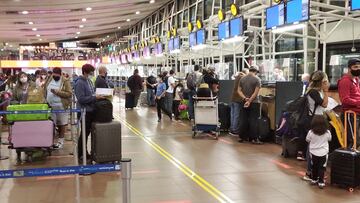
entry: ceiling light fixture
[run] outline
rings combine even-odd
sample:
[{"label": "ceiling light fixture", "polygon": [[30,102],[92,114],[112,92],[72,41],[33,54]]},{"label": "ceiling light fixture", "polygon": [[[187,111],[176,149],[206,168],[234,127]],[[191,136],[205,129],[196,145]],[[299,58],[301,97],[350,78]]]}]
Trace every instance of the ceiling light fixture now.
[{"label": "ceiling light fixture", "polygon": [[41,37],[39,40],[40,41],[42,41]]},{"label": "ceiling light fixture", "polygon": [[150,4],[155,3],[155,0],[150,0]]},{"label": "ceiling light fixture", "polygon": [[111,36],[107,35],[107,39],[108,38]]},{"label": "ceiling light fixture", "polygon": [[140,13],[140,11],[136,11],[137,12],[135,14],[139,15]]},{"label": "ceiling light fixture", "polygon": [[9,45],[10,48],[14,47],[12,46],[14,45]]},{"label": "ceiling light fixture", "polygon": [[86,18],[82,18],[82,22],[86,22],[88,20]]},{"label": "ceiling light fixture", "polygon": [[79,28],[83,28],[85,26],[83,25],[79,25]]},{"label": "ceiling light fixture", "polygon": [[27,23],[30,25],[31,25],[35,24],[32,22]]},{"label": "ceiling light fixture", "polygon": [[129,22],[132,20],[128,19],[125,21]]},{"label": "ceiling light fixture", "polygon": [[102,41],[105,41],[105,39],[102,39]]},{"label": "ceiling light fixture", "polygon": [[119,27],[116,28],[121,29],[120,25]]},{"label": "ceiling light fixture", "polygon": [[25,15],[29,14],[29,12],[27,11],[22,11],[21,13]]},{"label": "ceiling light fixture", "polygon": [[82,32],[77,32],[76,34],[78,35]]},{"label": "ceiling light fixture", "polygon": [[37,28],[32,28],[33,31],[37,31]]},{"label": "ceiling light fixture", "polygon": [[36,37],[40,37],[42,35],[38,34],[37,33]]},{"label": "ceiling light fixture", "polygon": [[87,11],[91,11],[93,9],[91,7],[87,7],[86,10]]},{"label": "ceiling light fixture", "polygon": [[79,38],[77,37],[79,36],[75,36],[75,39]]}]

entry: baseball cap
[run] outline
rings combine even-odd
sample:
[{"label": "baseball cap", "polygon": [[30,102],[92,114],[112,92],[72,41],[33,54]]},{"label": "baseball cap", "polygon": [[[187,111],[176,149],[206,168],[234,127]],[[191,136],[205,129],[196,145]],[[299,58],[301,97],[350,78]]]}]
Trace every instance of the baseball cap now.
[{"label": "baseball cap", "polygon": [[252,66],[249,68],[249,72],[259,72],[259,68],[256,66]]},{"label": "baseball cap", "polygon": [[350,69],[351,66],[359,64],[360,66],[360,59],[356,58],[351,58],[353,59],[349,59],[348,62],[348,66]]}]

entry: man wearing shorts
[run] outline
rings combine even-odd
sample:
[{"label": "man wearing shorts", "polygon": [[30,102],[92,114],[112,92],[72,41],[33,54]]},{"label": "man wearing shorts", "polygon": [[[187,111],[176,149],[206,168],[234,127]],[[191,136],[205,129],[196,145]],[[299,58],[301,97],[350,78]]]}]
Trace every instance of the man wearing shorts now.
[{"label": "man wearing shorts", "polygon": [[[51,77],[49,77],[44,86],[45,90],[45,95],[46,100],[53,110],[63,110],[68,109],[71,105],[72,91],[71,86],[69,80],[62,76],[62,70],[59,68],[54,68]],[[54,144],[54,149],[59,149],[63,148],[65,131],[68,123],[69,117],[69,113],[53,113],[52,118],[57,128],[58,128],[59,136],[58,142]]]}]

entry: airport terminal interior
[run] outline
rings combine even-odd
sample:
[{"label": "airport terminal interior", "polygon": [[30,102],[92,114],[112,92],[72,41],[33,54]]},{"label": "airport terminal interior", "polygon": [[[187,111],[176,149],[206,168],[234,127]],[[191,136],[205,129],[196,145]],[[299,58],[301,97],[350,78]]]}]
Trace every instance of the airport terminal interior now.
[{"label": "airport terminal interior", "polygon": [[216,202],[227,203],[360,203],[360,138],[359,134],[360,110],[360,0],[61,0],[0,0],[0,202],[19,203],[208,203]]}]

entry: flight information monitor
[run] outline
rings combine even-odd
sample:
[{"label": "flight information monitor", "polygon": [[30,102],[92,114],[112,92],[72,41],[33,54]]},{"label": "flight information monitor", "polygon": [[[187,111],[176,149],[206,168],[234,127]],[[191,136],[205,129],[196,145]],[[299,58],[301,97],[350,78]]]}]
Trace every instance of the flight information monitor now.
[{"label": "flight information monitor", "polygon": [[305,21],[309,20],[309,0],[292,0],[287,2],[286,13],[286,23],[290,24],[292,23]]},{"label": "flight information monitor", "polygon": [[360,10],[360,0],[350,0],[350,6],[352,11],[356,10]]},{"label": "flight information monitor", "polygon": [[266,29],[271,29],[280,26],[284,25],[285,21],[284,12],[284,5],[283,3],[267,8],[266,11]]},{"label": "flight information monitor", "polygon": [[220,41],[223,40],[228,39],[230,36],[230,28],[229,21],[225,21],[225,22],[220,23],[218,27],[218,38]]},{"label": "flight information monitor", "polygon": [[196,37],[196,32],[192,32],[191,34],[190,32],[189,39],[189,46],[192,47],[196,46],[196,39],[197,35]]},{"label": "flight information monitor", "polygon": [[173,46],[174,50],[179,50],[180,48],[180,37],[176,37],[175,39],[174,37],[174,41],[173,44],[174,42]]},{"label": "flight information monitor", "polygon": [[173,51],[174,49],[174,39],[170,39],[168,43],[168,49],[169,51]]},{"label": "flight information monitor", "polygon": [[201,29],[197,31],[196,34],[197,36],[196,37],[197,45],[205,44],[205,29]]},{"label": "flight information monitor", "polygon": [[230,22],[230,37],[235,37],[244,35],[243,34],[243,18],[241,17],[233,19]]}]

